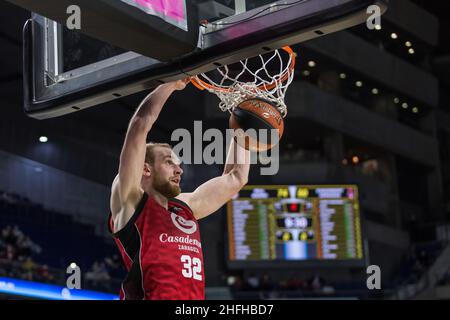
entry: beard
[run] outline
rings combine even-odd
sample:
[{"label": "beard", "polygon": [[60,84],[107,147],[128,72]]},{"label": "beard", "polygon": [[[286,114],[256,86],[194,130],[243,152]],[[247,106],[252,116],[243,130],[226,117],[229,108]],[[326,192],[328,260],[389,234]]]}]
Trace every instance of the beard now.
[{"label": "beard", "polygon": [[169,181],[161,179],[160,177],[156,176],[153,184],[153,188],[161,194],[167,198],[173,198],[177,196],[181,193],[181,188],[178,186],[173,184]]}]

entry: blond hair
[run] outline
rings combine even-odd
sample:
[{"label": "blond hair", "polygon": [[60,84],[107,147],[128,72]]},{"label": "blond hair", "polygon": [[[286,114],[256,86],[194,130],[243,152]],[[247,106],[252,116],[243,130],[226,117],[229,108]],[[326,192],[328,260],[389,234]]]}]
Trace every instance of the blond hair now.
[{"label": "blond hair", "polygon": [[166,143],[148,143],[146,146],[146,151],[145,162],[151,165],[154,165],[155,159],[155,153],[154,151],[156,147],[163,147],[171,149],[173,148],[168,144]]}]

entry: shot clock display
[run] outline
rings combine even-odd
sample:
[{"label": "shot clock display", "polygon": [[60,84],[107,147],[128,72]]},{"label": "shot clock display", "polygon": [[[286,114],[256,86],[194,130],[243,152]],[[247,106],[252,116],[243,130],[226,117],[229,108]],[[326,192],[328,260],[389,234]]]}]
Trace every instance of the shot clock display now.
[{"label": "shot clock display", "polygon": [[228,203],[227,208],[229,251],[229,260],[234,261],[289,260],[293,261],[310,260],[363,260],[363,255],[357,185],[326,186],[284,185],[286,186],[247,186],[242,189],[237,196]]}]

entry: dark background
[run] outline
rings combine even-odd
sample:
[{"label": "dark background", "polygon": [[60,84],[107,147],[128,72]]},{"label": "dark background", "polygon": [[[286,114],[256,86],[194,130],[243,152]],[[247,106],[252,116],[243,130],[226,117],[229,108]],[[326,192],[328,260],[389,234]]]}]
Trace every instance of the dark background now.
[{"label": "dark background", "polygon": [[[446,241],[438,229],[448,225],[450,209],[449,171],[450,133],[449,101],[450,77],[450,46],[448,39],[450,5],[449,1],[393,0],[380,31],[369,31],[364,25],[293,47],[300,55],[295,81],[288,92],[287,101],[289,108],[285,134],[281,143],[281,161],[279,175],[261,178],[256,167],[252,169],[250,184],[358,184],[360,189],[367,264],[379,264],[383,272],[383,291],[374,294],[365,290],[365,270],[360,268],[300,267],[285,269],[228,270],[225,258],[226,234],[225,212],[218,213],[201,222],[208,287],[226,287],[228,277],[270,276],[275,283],[297,279],[306,280],[317,274],[350,297],[389,297],[408,285],[417,284],[445,251]],[[17,224],[44,249],[37,259],[60,271],[74,258],[87,270],[99,256],[111,255],[115,252],[105,227],[108,208],[109,187],[117,171],[119,153],[130,117],[147,91],[59,118],[38,121],[25,116],[22,107],[22,27],[30,13],[0,0],[0,96],[2,116],[0,122],[0,190],[21,197],[41,206],[39,219],[34,218],[33,210],[16,215],[13,207],[0,212],[1,226]],[[182,128],[192,129],[194,120],[203,120],[203,127],[227,128],[228,118],[218,110],[216,99],[191,87],[171,97],[149,136],[151,141],[168,142],[173,129]],[[184,190],[191,191],[202,182],[221,173],[220,166],[193,165],[185,167]],[[420,293],[436,298],[436,281],[430,281]],[[52,225],[51,215],[69,216],[63,232],[57,222]],[[89,241],[79,241],[85,231],[90,236],[86,238],[99,244],[91,246]],[[415,52],[410,55],[404,41],[411,41]],[[50,140],[44,145],[37,140],[44,135]],[[310,60],[316,61],[316,68],[307,67]],[[363,81],[362,89],[355,86],[356,81]],[[295,294],[305,295],[305,291],[292,290]],[[396,33],[398,38],[392,40],[391,33]],[[375,87],[379,94],[372,94]]]}]

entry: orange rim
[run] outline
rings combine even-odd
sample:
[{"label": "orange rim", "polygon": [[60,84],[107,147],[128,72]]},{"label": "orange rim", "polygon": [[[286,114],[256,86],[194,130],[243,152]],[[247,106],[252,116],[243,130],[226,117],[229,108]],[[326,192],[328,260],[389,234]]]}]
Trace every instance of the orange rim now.
[{"label": "orange rim", "polygon": [[[258,89],[263,90],[270,90],[274,88],[279,84],[285,82],[290,76],[292,74],[295,67],[296,57],[294,51],[288,46],[280,48],[288,53],[291,57],[291,62],[289,66],[286,71],[282,73],[279,80],[273,81],[270,84],[258,86]],[[232,91],[230,88],[226,88],[218,87],[212,84],[206,82],[202,80],[198,77],[192,77],[191,82],[194,86],[200,90],[210,89],[210,90],[222,92],[226,93],[230,93]]]}]

